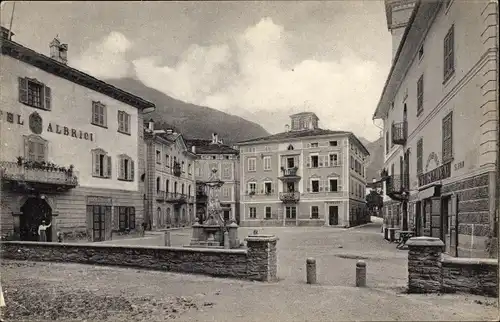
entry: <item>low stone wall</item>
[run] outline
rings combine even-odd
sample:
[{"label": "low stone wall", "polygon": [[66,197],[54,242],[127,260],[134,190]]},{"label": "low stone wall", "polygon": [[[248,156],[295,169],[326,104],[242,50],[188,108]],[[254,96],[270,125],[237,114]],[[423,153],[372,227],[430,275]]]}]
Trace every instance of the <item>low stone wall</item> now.
[{"label": "low stone wall", "polygon": [[485,259],[455,258],[443,254],[444,243],[439,238],[429,237],[416,237],[410,239],[407,243],[409,248],[408,257],[408,293],[434,293],[439,292],[450,293],[459,292],[498,297],[498,262],[494,259]]},{"label": "low stone wall", "polygon": [[275,281],[277,268],[276,251],[277,238],[269,235],[257,235],[246,238],[248,249],[207,249],[148,246],[122,246],[99,244],[84,244],[27,242],[9,241],[0,243],[0,257],[5,259],[39,261],[60,262],[69,262],[87,264],[110,265],[133,267],[176,272],[202,274],[221,277],[229,277],[262,281]]}]

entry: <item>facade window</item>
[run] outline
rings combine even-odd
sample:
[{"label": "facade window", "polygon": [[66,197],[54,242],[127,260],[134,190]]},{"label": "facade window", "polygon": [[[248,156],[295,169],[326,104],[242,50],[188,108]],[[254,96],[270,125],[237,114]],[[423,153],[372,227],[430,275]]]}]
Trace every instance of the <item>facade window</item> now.
[{"label": "facade window", "polygon": [[166,154],[165,157],[165,165],[166,167],[170,167],[170,158],[168,154]]},{"label": "facade window", "polygon": [[317,148],[319,146],[317,142],[313,143],[311,143],[310,146],[312,148]]},{"label": "facade window", "polygon": [[228,180],[230,180],[231,179],[231,175],[232,165],[230,164],[225,164],[223,165],[222,178]]},{"label": "facade window", "polygon": [[317,155],[312,155],[311,157],[310,155],[311,163],[311,167],[314,168],[318,168],[319,166],[319,156]]},{"label": "facade window", "polygon": [[124,133],[126,134],[130,134],[131,129],[130,128],[131,119],[131,115],[123,111],[118,111],[118,132]]},{"label": "facade window", "polygon": [[271,207],[267,206],[265,208],[265,218],[267,219],[271,219]]},{"label": "facade window", "polygon": [[165,191],[168,192],[169,192],[169,188],[170,184],[169,180],[167,179],[165,183]]},{"label": "facade window", "polygon": [[255,182],[251,182],[248,184],[248,188],[249,194],[255,194],[256,192],[256,184]]},{"label": "facade window", "polygon": [[394,176],[395,174],[395,166],[393,162],[391,165],[391,169],[390,167],[391,171],[391,175]]},{"label": "facade window", "polygon": [[444,81],[446,81],[453,75],[455,70],[454,51],[454,25],[452,25],[444,39],[444,55],[443,59],[444,59],[443,67],[444,77]]},{"label": "facade window", "polygon": [[417,142],[417,149],[416,153],[417,161],[417,173],[420,174],[423,172],[423,138],[420,138]]},{"label": "facade window", "polygon": [[156,150],[156,162],[157,164],[161,164],[161,152],[158,150]]},{"label": "facade window", "polygon": [[272,182],[265,182],[264,185],[264,193],[267,194],[271,194],[272,192]]},{"label": "facade window", "polygon": [[423,108],[424,88],[424,75],[422,74],[418,80],[417,83],[417,116],[421,114],[423,112]]},{"label": "facade window", "polygon": [[249,215],[251,219],[255,219],[256,217],[256,212],[257,212],[255,207],[249,207]]},{"label": "facade window", "polygon": [[104,178],[111,178],[112,169],[111,156],[108,156],[104,150],[100,149],[92,150],[93,172],[93,177]]},{"label": "facade window", "polygon": [[181,194],[183,194],[184,196],[185,192],[185,185],[183,182],[181,185]]},{"label": "facade window", "polygon": [[332,192],[337,192],[338,190],[338,180],[336,179],[329,179],[329,191]]},{"label": "facade window", "polygon": [[311,191],[314,192],[318,192],[320,191],[319,182],[320,182],[319,179],[313,179],[315,180],[311,180]]},{"label": "facade window", "polygon": [[185,163],[183,160],[181,163],[181,167],[182,173],[185,173]]},{"label": "facade window", "polygon": [[188,192],[187,190],[188,196],[191,196],[191,185],[188,185]]},{"label": "facade window", "polygon": [[442,153],[443,163],[444,163],[453,159],[453,112],[451,112],[442,120]]},{"label": "facade window", "polygon": [[222,192],[223,192],[223,196],[227,198],[228,197],[230,197],[230,191],[228,187],[223,187]]},{"label": "facade window", "polygon": [[174,192],[176,195],[178,188],[177,190],[178,184],[177,182],[174,182]]},{"label": "facade window", "polygon": [[119,222],[119,230],[122,231],[127,230],[131,230],[135,229],[135,208],[133,207],[122,207],[120,206],[116,208],[118,208]]},{"label": "facade window", "polygon": [[386,155],[389,151],[389,139],[390,141],[389,135],[389,131],[386,131],[385,136],[385,145]]},{"label": "facade window", "polygon": [[286,218],[289,219],[295,219],[296,217],[296,207],[294,206],[287,206],[285,212],[286,210]]},{"label": "facade window", "polygon": [[161,188],[160,177],[157,177],[156,180],[156,189],[157,193],[159,193]]},{"label": "facade window", "polygon": [[51,91],[50,87],[46,86],[42,83],[34,79],[24,78],[18,77],[19,87],[19,101],[24,104],[37,108],[48,110],[51,110]]},{"label": "facade window", "polygon": [[191,166],[192,166],[189,162],[188,167],[188,174],[191,175],[192,173],[192,171]]},{"label": "facade window", "polygon": [[338,154],[334,153],[330,153],[332,154],[329,154],[329,160],[330,166],[338,166],[339,164],[338,158]]},{"label": "facade window", "polygon": [[107,126],[107,118],[106,107],[103,103],[94,101],[92,103],[92,119],[91,123],[98,126],[105,127]]},{"label": "facade window", "polygon": [[[391,140],[390,141],[391,148],[394,147],[394,142],[395,141]],[[394,128],[395,123],[394,121],[392,122],[391,131],[393,131]],[[392,132],[392,136],[393,135],[395,134]]]},{"label": "facade window", "polygon": [[353,171],[355,166],[354,164],[354,160],[353,156],[350,156],[350,167]]},{"label": "facade window", "polygon": [[264,170],[269,171],[267,170],[271,170],[271,158],[270,156],[266,156],[263,158],[264,164]]},{"label": "facade window", "polygon": [[338,141],[330,141],[329,144],[331,146],[338,146]]},{"label": "facade window", "polygon": [[34,135],[24,136],[25,150],[25,159],[29,161],[46,161],[47,159],[48,146],[48,142],[39,136]]},{"label": "facade window", "polygon": [[295,167],[295,158],[291,157],[290,157],[288,158],[287,159],[287,168],[290,169]]},{"label": "facade window", "polygon": [[248,170],[249,172],[253,172],[256,171],[256,158],[248,158]]},{"label": "facade window", "polygon": [[119,173],[118,178],[119,180],[134,181],[135,166],[134,162],[131,158],[126,155],[120,155],[118,161],[119,159]]},{"label": "facade window", "polygon": [[317,206],[311,206],[311,218],[314,219],[318,219],[319,217],[319,207]]}]

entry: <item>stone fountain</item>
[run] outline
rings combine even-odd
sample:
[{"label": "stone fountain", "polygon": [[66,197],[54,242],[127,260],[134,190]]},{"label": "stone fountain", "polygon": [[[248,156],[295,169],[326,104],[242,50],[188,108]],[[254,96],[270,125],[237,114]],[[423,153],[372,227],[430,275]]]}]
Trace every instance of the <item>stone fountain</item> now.
[{"label": "stone fountain", "polygon": [[233,221],[230,223],[226,222],[223,218],[219,197],[220,190],[224,183],[224,182],[220,180],[217,174],[217,169],[214,168],[208,181],[205,182],[205,186],[208,203],[207,207],[208,213],[206,220],[200,224],[198,219],[196,219],[192,227],[193,233],[190,245],[184,247],[211,248],[240,248],[240,243],[237,237],[237,231],[238,225]]}]

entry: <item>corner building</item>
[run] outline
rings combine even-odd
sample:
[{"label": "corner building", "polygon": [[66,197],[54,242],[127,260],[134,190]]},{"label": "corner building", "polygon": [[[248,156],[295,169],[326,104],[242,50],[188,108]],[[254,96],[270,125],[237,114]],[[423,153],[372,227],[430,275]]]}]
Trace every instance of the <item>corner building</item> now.
[{"label": "corner building", "polygon": [[240,204],[241,226],[330,226],[349,227],[369,222],[369,216],[366,210],[365,193],[366,187],[365,166],[369,153],[353,133],[346,131],[335,131],[318,128],[318,116],[310,111],[291,115],[291,127],[287,127],[287,131],[269,136],[240,142]]},{"label": "corner building", "polygon": [[[496,257],[498,240],[498,130],[498,1],[417,1],[387,0],[386,5],[389,29],[393,34],[397,47],[389,75],[373,118],[384,121],[385,151],[384,166],[389,179],[385,184],[384,227],[390,229],[413,230],[419,236],[430,236],[440,238],[445,244],[445,250],[450,256],[465,257]],[[408,211],[405,216],[400,198],[407,195]],[[404,33],[401,37],[394,29],[400,29],[401,25],[405,26]]]},{"label": "corner building", "polygon": [[154,104],[121,90],[67,65],[67,46],[54,39],[50,44],[50,58],[6,38],[7,31],[3,29],[0,84],[1,88],[0,141],[2,152],[0,157],[1,179],[1,235],[5,238],[37,241],[37,228],[42,220],[52,224],[47,233],[49,241],[55,241],[57,231],[61,231],[66,239],[86,238],[90,241],[101,241],[110,239],[113,231],[136,229],[142,220],[144,209],[138,178],[144,171],[144,165],[140,157],[142,153],[142,113],[153,110]]}]

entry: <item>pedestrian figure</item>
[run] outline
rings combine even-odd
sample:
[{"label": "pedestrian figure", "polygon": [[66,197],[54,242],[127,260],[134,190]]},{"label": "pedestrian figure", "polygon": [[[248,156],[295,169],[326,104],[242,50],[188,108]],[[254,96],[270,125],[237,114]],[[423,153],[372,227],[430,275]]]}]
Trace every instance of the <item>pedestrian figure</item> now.
[{"label": "pedestrian figure", "polygon": [[59,243],[62,243],[63,239],[62,233],[59,231],[57,233],[57,239]]},{"label": "pedestrian figure", "polygon": [[144,222],[140,225],[142,226],[142,230],[141,234],[142,232],[142,237],[144,237],[146,229],[147,229],[147,225],[146,222]]},{"label": "pedestrian figure", "polygon": [[51,222],[49,225],[45,225],[45,221],[43,219],[42,222],[38,228],[39,241],[44,242],[48,241],[47,240],[47,238],[46,229],[50,227],[51,226]]}]

